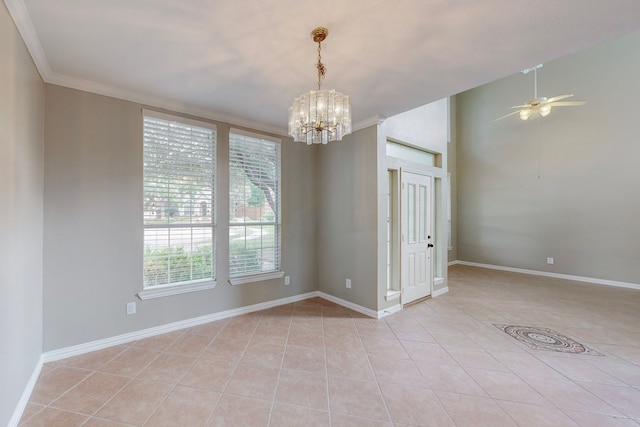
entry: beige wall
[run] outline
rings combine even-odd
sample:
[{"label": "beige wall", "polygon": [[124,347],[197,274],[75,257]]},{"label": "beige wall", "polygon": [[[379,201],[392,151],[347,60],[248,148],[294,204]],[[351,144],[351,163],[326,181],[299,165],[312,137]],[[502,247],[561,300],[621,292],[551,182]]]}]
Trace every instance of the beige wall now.
[{"label": "beige wall", "polygon": [[42,269],[44,124],[44,85],[18,32],[5,6],[2,2],[0,8],[0,133],[0,345],[0,426],[8,424],[42,352]]},{"label": "beige wall", "polygon": [[[518,74],[460,94],[457,99],[458,231],[458,259],[468,261],[634,283],[640,283],[640,169],[638,165],[640,154],[638,108],[638,77],[640,73],[640,32],[546,64],[538,73],[538,94],[549,96],[570,93],[589,102],[582,107],[557,107],[545,119],[524,122],[515,117],[495,122],[512,105],[517,105],[532,98],[534,76]],[[546,257],[555,257],[555,265],[546,265]]]},{"label": "beige wall", "polygon": [[218,123],[218,219],[217,274],[218,284],[215,289],[138,302],[138,314],[126,316],[125,303],[137,300],[133,295],[142,290],[142,105],[52,85],[46,85],[46,138],[44,219],[44,350],[49,351],[208,314],[317,290],[315,271],[315,202],[314,163],[312,153],[306,146],[284,139],[282,149],[283,269],[291,278],[291,285],[285,287],[283,279],[233,286],[228,284],[227,250],[228,238],[225,234],[228,217],[227,187],[228,124]]},{"label": "beige wall", "polygon": [[450,98],[450,116],[449,125],[450,131],[449,142],[447,146],[447,169],[451,176],[450,184],[451,200],[451,233],[452,249],[448,250],[448,262],[452,262],[458,260],[457,227],[458,210],[457,195],[457,145],[456,118],[457,99],[455,95]]},{"label": "beige wall", "polygon": [[[349,134],[340,142],[335,142],[325,146],[316,147],[319,183],[317,219],[318,223],[318,290],[370,309],[377,311],[377,250],[378,240],[377,229],[378,225],[377,200],[377,162],[376,125]],[[346,278],[352,279],[352,288],[347,290],[345,283]]]}]

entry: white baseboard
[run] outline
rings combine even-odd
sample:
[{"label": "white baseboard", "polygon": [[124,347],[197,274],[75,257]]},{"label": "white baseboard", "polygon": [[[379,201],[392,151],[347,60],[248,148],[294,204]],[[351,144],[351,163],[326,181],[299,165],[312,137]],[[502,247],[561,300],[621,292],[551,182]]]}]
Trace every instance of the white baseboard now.
[{"label": "white baseboard", "polygon": [[482,268],[506,271],[525,274],[556,278],[562,279],[589,283],[610,286],[640,290],[640,284],[587,277],[571,275],[549,272],[500,266],[458,260],[448,264],[453,265],[457,264]]},{"label": "white baseboard", "polygon": [[116,336],[47,352],[42,354],[43,362],[49,362],[83,354],[117,345],[126,343],[157,335],[232,317],[299,301],[319,296],[317,291],[308,293],[233,309],[163,325]]},{"label": "white baseboard", "polygon": [[377,312],[377,318],[379,319],[387,316],[393,314],[402,310],[402,306],[401,304],[397,304],[393,306],[383,310]]},{"label": "white baseboard", "polygon": [[9,421],[8,427],[17,427],[20,420],[28,403],[41,371],[43,364],[43,356],[41,355],[38,360],[30,378],[19,400]]},{"label": "white baseboard", "polygon": [[448,262],[448,266],[451,266],[456,265],[460,263],[460,261],[456,260]]},{"label": "white baseboard", "polygon": [[377,311],[362,306],[340,298],[318,291],[318,296],[329,301],[333,302],[337,304],[368,316],[374,318],[379,318]]}]

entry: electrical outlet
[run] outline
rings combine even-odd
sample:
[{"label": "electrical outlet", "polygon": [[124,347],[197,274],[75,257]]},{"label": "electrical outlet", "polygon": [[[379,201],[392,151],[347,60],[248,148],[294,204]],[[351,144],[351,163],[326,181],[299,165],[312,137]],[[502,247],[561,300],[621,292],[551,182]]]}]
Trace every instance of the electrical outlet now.
[{"label": "electrical outlet", "polygon": [[554,264],[554,258],[552,257],[548,257],[547,260],[547,264],[552,265]]},{"label": "electrical outlet", "polygon": [[130,302],[126,304],[126,311],[127,315],[135,314],[136,312],[136,303],[134,302]]},{"label": "electrical outlet", "polygon": [[290,285],[290,276],[285,276],[284,279],[284,284],[286,285]]},{"label": "electrical outlet", "polygon": [[351,289],[351,279],[346,279],[346,287],[347,289]]}]

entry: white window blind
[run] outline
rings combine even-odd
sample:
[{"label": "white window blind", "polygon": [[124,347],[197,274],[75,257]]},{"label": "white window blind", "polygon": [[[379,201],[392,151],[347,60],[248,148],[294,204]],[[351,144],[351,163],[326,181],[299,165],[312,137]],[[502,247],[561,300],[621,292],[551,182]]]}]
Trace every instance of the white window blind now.
[{"label": "white window blind", "polygon": [[215,198],[216,135],[215,126],[145,111],[143,120],[144,198],[144,289],[170,285],[181,285],[214,279],[215,217]]},{"label": "white window blind", "polygon": [[281,148],[280,141],[258,135],[232,129],[230,134],[229,149],[230,162],[229,179],[229,269],[230,277],[235,277],[279,271],[280,267],[281,247],[280,225]]}]

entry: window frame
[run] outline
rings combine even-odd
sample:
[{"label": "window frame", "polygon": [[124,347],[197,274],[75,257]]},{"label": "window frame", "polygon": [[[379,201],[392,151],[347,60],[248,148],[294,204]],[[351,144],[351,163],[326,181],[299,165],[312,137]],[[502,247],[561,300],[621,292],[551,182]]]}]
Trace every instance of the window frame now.
[{"label": "window frame", "polygon": [[[235,128],[230,128],[229,134],[229,217],[232,207],[232,177],[231,175],[233,166],[232,162],[231,153],[234,135],[241,137],[249,138],[272,143],[277,147],[277,152],[275,204],[276,210],[273,221],[244,222],[235,222],[230,219],[228,223],[229,231],[234,227],[263,226],[274,226],[274,232],[275,268],[271,270],[252,272],[248,272],[232,275],[231,268],[232,257],[231,244],[231,238],[227,246],[229,282],[232,285],[237,285],[279,278],[284,277],[284,272],[282,269],[282,217],[281,213],[282,183],[282,143],[281,139],[268,136]],[[260,248],[263,248],[262,243]]]},{"label": "window frame", "polygon": [[[143,290],[136,295],[143,300],[216,288],[216,238],[217,232],[216,225],[217,221],[216,208],[217,156],[217,128],[215,124],[190,119],[143,109],[142,114],[142,127],[143,159],[145,151],[144,144],[145,119],[147,118],[210,130],[213,136],[212,161],[211,206],[210,205],[211,221],[206,223],[172,224],[146,224],[143,216],[143,235],[146,230],[155,228],[180,229],[211,228],[211,277],[178,282],[171,282],[164,284],[149,286],[145,286],[143,276]],[[143,195],[142,200],[145,204],[144,188],[145,182],[145,170],[143,161]],[[147,249],[143,239],[143,251]]]}]

